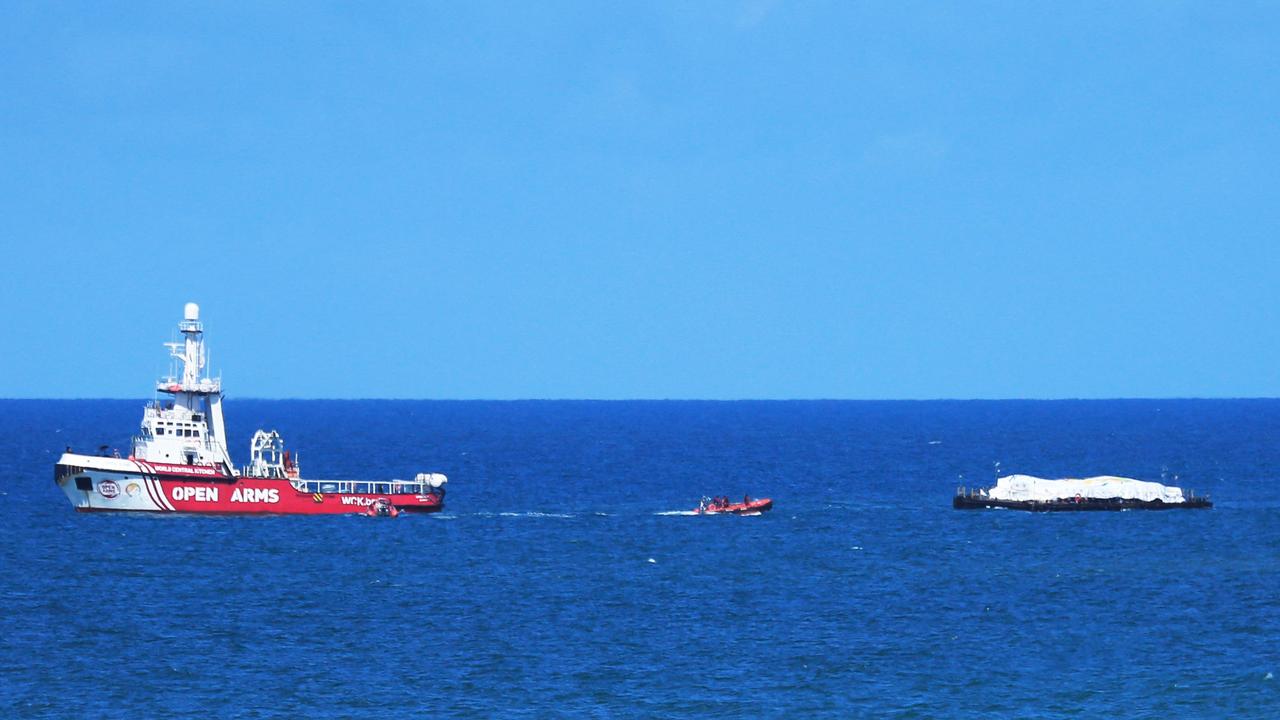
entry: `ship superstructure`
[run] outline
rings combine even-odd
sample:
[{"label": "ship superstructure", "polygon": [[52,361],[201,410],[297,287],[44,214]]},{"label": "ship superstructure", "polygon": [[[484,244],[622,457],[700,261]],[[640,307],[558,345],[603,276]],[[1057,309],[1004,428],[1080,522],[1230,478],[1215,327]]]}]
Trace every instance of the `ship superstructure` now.
[{"label": "ship superstructure", "polygon": [[164,344],[169,348],[171,358],[181,364],[181,376],[172,375],[157,382],[155,389],[171,398],[150,403],[145,408],[140,434],[133,439],[132,458],[190,465],[217,465],[229,473],[232,468],[226,444],[222,404],[221,380],[201,376],[207,365],[207,356],[203,340],[203,325],[199,319],[199,307],[194,303],[186,303],[183,320],[178,326],[183,340]]},{"label": "ship superstructure", "polygon": [[330,514],[360,512],[383,499],[399,511],[434,512],[443,508],[445,476],[438,473],[419,473],[414,480],[306,480],[301,477],[297,457],[286,450],[279,432],[258,430],[251,440],[249,465],[236,470],[228,450],[223,413],[221,380],[206,375],[208,360],[197,304],[187,302],[179,328],[182,340],[166,344],[179,371],[157,382],[156,390],[161,397],[145,406],[139,435],[134,437],[128,457],[77,454],[68,448],[55,467],[55,481],[78,510],[226,513]]}]

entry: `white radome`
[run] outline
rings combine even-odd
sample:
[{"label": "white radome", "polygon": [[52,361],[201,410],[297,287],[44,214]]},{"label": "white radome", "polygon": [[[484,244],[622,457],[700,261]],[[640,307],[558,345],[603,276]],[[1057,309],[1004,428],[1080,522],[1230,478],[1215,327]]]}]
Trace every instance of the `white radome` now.
[{"label": "white radome", "polygon": [[415,482],[420,483],[425,483],[434,488],[439,488],[447,483],[447,478],[444,474],[438,473],[418,473],[415,478]]},{"label": "white radome", "polygon": [[195,322],[199,320],[199,305],[193,302],[187,302],[184,307],[184,319],[189,322]]}]

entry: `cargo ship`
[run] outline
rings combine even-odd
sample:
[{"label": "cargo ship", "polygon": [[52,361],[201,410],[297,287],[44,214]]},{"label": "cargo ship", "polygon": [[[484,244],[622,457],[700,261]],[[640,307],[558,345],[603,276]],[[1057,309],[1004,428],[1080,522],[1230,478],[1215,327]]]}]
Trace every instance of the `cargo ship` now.
[{"label": "cargo ship", "polygon": [[187,303],[178,327],[182,340],[165,344],[180,370],[156,383],[157,399],[145,405],[139,434],[133,438],[127,457],[103,448],[98,454],[79,454],[68,447],[55,466],[55,481],[78,511],[104,511],[209,514],[363,514],[373,505],[386,503],[399,512],[429,513],[443,510],[446,476],[439,473],[418,473],[413,480],[315,480],[302,478],[297,455],[286,450],[279,432],[258,430],[251,439],[249,464],[236,469],[230,458],[224,426],[221,379],[207,377],[207,359],[198,304]]},{"label": "cargo ship", "polygon": [[953,509],[986,509],[1003,508],[1038,512],[1197,509],[1211,508],[1213,504],[1208,497],[1196,496],[1194,492],[1153,482],[1113,476],[1101,476],[1079,479],[1047,479],[1026,475],[1011,475],[998,478],[995,486],[988,488],[958,488],[953,500]]}]

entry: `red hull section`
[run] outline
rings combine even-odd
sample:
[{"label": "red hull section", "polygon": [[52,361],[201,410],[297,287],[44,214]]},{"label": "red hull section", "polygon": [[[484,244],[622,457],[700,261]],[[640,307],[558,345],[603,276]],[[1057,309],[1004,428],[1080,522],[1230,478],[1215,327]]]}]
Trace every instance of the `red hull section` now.
[{"label": "red hull section", "polygon": [[[414,494],[332,492],[310,492],[298,489],[288,479],[240,477],[228,474],[221,467],[205,465],[175,465],[134,460],[133,461],[143,472],[139,491],[162,511],[198,514],[364,514],[378,499],[386,499],[400,512],[436,512],[443,509],[443,493]],[[111,510],[111,508],[94,508],[81,508],[83,510]]]}]

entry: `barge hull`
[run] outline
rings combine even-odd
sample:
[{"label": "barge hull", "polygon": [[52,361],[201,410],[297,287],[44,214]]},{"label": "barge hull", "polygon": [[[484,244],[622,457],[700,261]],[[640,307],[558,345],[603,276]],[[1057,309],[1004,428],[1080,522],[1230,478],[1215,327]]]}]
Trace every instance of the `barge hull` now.
[{"label": "barge hull", "polygon": [[1085,498],[1078,501],[1071,499],[1044,502],[1001,500],[964,495],[956,495],[953,500],[953,509],[985,509],[1002,508],[1036,512],[1118,511],[1127,510],[1155,510],[1204,509],[1212,507],[1212,501],[1199,497],[1189,498],[1180,503],[1166,503],[1158,500],[1148,501],[1114,498],[1101,499],[1095,498]]}]

